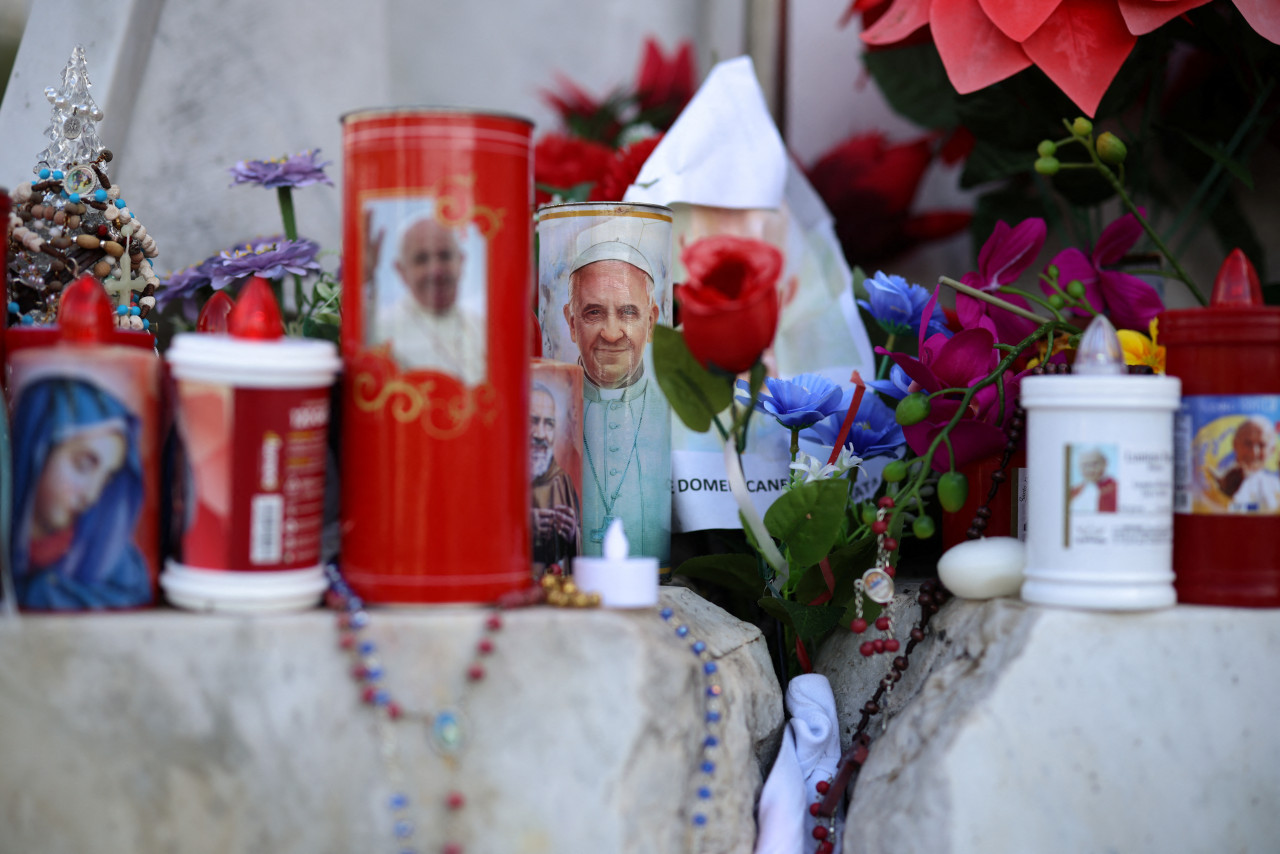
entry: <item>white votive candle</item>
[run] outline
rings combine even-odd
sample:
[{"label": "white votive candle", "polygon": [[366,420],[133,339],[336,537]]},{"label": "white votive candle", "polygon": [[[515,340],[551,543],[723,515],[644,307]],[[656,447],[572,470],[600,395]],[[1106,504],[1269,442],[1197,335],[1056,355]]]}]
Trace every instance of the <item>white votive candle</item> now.
[{"label": "white votive candle", "polygon": [[602,606],[614,608],[642,608],[655,606],[658,598],[658,558],[646,556],[629,556],[629,544],[621,519],[615,519],[606,531],[602,546],[603,555],[599,557],[576,556],[572,562],[574,579],[580,590],[589,593],[599,593]]}]

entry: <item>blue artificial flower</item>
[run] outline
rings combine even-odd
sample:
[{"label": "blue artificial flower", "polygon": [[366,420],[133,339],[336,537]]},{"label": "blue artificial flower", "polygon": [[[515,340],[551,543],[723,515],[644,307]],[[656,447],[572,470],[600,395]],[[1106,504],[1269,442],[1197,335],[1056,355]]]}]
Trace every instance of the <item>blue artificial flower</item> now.
[{"label": "blue artificial flower", "polygon": [[[859,457],[865,460],[876,456],[891,454],[905,443],[905,438],[901,427],[897,424],[893,410],[873,394],[864,393],[845,443]],[[852,402],[854,390],[844,391],[841,411],[810,427],[807,434],[801,435],[805,440],[828,449],[834,446],[848,408]]]},{"label": "blue artificial flower", "polygon": [[[808,427],[835,413],[844,411],[840,407],[841,390],[838,385],[818,374],[799,374],[790,380],[765,378],[766,392],[755,404],[758,410],[774,416],[782,426],[788,429],[795,429]],[[739,380],[738,387],[746,391],[747,383]],[[749,398],[739,395],[738,402],[747,403]]]},{"label": "blue artificial flower", "polygon": [[[930,299],[930,292],[918,285],[908,283],[902,276],[886,274],[878,270],[874,276],[863,281],[871,301],[859,300],[859,305],[866,309],[885,331],[894,335],[917,334],[923,319],[923,312]],[[926,325],[927,333],[942,332],[949,335],[943,310],[935,303]]]},{"label": "blue artificial flower", "polygon": [[319,183],[333,185],[323,170],[333,161],[319,162],[319,149],[314,149],[283,158],[272,160],[241,161],[229,170],[233,178],[233,185],[247,183],[258,184],[266,188],[301,187]]},{"label": "blue artificial flower", "polygon": [[895,399],[900,400],[911,392],[910,387],[913,381],[898,364],[892,364],[888,379],[866,381],[865,386]]}]

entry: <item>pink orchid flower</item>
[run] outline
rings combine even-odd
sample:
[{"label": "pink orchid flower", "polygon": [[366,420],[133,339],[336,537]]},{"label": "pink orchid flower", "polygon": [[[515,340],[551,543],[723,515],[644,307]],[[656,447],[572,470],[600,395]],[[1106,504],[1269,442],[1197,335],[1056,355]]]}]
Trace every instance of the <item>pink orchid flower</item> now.
[{"label": "pink orchid flower", "polygon": [[[1077,248],[1068,248],[1058,253],[1049,263],[1058,267],[1060,288],[1078,279],[1084,286],[1088,302],[1096,311],[1106,313],[1117,328],[1143,330],[1147,329],[1152,319],[1164,309],[1161,299],[1151,285],[1134,275],[1104,268],[1118,263],[1143,234],[1143,229],[1135,215],[1127,214],[1106,226],[1089,256]],[[1042,287],[1046,293],[1053,293],[1048,284],[1042,281]]]},{"label": "pink orchid flower", "polygon": [[[980,290],[993,293],[1003,286],[1012,284],[1034,262],[1046,240],[1047,226],[1042,218],[1028,218],[1012,228],[1001,220],[979,252],[978,271],[967,273],[960,279],[963,283]],[[956,303],[957,314],[962,325],[967,329],[978,328],[984,318],[989,319],[999,343],[1017,344],[1036,329],[1035,323],[965,294],[957,294]],[[1022,308],[1031,308],[1026,300],[1016,294],[1000,294],[1000,298]]]},{"label": "pink orchid flower", "polygon": [[[926,337],[927,328],[922,326],[919,338],[919,359],[878,347],[877,352],[890,357],[912,380],[911,391],[934,392],[949,388],[968,388],[989,376],[999,363],[1000,356],[994,347],[996,337],[989,321],[984,318],[982,323],[963,330],[950,338],[940,332]],[[994,384],[979,390],[971,401],[968,410],[949,435],[957,467],[999,452],[1006,440],[1003,430],[997,425],[999,393]],[[924,454],[935,437],[954,415],[960,405],[958,400],[935,398],[931,401],[929,418],[917,424],[904,427],[903,432],[908,444],[915,453]],[[1018,378],[1006,372],[1005,385],[1005,416],[1010,415],[1017,399]],[[952,465],[949,454],[936,453],[931,464],[936,471],[948,471]],[[921,316],[930,317],[939,294],[936,290]]]}]

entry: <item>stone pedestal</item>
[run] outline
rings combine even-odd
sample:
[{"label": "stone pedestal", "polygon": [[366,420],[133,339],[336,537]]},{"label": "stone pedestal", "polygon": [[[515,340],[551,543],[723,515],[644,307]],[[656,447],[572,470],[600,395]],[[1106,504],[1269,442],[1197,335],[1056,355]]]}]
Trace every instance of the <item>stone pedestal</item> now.
[{"label": "stone pedestal", "polygon": [[[314,852],[394,851],[388,770],[381,755],[376,717],[359,699],[330,614],[321,611],[267,618],[231,618],[160,610],[135,614],[25,617],[0,624],[0,850],[66,854],[87,852]],[[684,641],[655,612],[571,611],[542,608],[508,612],[484,680],[464,690],[465,669],[487,612],[477,608],[373,610],[369,636],[379,644],[388,688],[407,713],[393,728],[420,851],[436,851],[444,837],[444,796],[456,787],[468,800],[454,821],[468,852],[736,852],[750,849],[754,839],[753,805],[781,734],[782,701],[761,634],[686,590],[667,588],[661,597],[692,630]],[[701,664],[688,648],[694,637],[705,640],[722,677],[724,714],[707,827],[694,834],[689,819],[706,776],[696,767],[704,733]],[[470,739],[453,775],[429,747],[424,717],[461,696]]]},{"label": "stone pedestal", "polygon": [[[878,722],[870,730],[877,739],[857,782],[844,839],[844,851],[904,854],[995,854],[999,852],[1275,852],[1280,841],[1280,730],[1273,724],[1280,697],[1280,612],[1186,606],[1151,613],[1115,614],[1045,609],[1005,599],[982,603],[953,600],[934,618],[930,638],[913,653],[908,674],[889,702],[889,726],[882,736]],[[860,668],[852,635],[835,635],[817,662],[835,686],[846,744],[865,696],[853,688]],[[887,663],[875,658],[873,686]]]}]

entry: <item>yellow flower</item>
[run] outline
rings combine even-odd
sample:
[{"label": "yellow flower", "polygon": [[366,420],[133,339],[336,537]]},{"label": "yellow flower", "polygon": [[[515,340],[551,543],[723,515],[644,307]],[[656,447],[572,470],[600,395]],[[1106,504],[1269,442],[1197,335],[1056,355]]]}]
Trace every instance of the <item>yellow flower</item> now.
[{"label": "yellow flower", "polygon": [[1126,364],[1131,365],[1145,365],[1151,367],[1156,374],[1165,374],[1166,348],[1157,344],[1157,319],[1153,318],[1149,325],[1150,337],[1134,330],[1121,330],[1117,332]]}]

